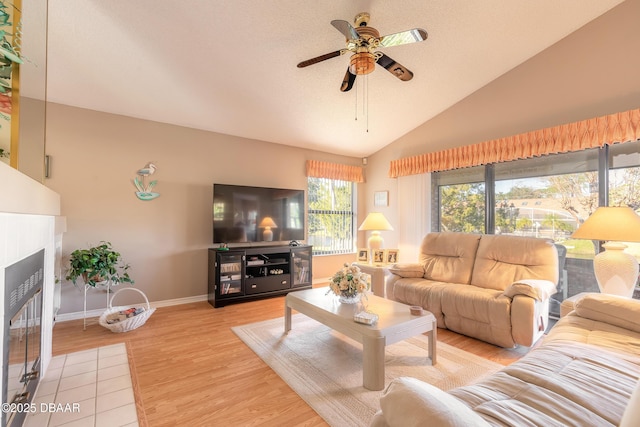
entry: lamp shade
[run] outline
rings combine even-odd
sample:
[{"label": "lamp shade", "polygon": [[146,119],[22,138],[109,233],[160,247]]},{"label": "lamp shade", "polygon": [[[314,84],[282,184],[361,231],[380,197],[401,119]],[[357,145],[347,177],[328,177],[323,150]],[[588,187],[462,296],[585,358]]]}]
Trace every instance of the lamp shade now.
[{"label": "lamp shade", "polygon": [[368,240],[368,245],[370,249],[380,249],[384,246],[384,241],[380,235],[380,231],[393,230],[393,228],[383,214],[378,212],[369,213],[359,228],[360,231],[372,231],[370,238]]},{"label": "lamp shade", "polygon": [[273,219],[272,218],[267,216],[263,218],[258,227],[261,228],[268,228],[266,227],[273,228],[277,228],[277,226]]},{"label": "lamp shade", "polygon": [[359,228],[360,231],[373,231],[371,230],[380,231],[392,231],[393,228],[389,222],[382,213],[376,212],[370,212],[367,216]]},{"label": "lamp shade", "polygon": [[599,207],[573,234],[571,238],[607,241],[640,242],[640,217],[629,207]]}]

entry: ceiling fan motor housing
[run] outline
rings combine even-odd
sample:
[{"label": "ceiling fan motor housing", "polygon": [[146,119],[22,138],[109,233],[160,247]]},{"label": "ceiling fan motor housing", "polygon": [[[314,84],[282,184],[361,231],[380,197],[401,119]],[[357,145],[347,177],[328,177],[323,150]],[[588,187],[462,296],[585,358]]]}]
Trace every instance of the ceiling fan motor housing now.
[{"label": "ceiling fan motor housing", "polygon": [[369,42],[372,38],[379,39],[380,37],[379,31],[372,27],[365,26],[361,27],[354,28],[358,34],[364,41]]}]

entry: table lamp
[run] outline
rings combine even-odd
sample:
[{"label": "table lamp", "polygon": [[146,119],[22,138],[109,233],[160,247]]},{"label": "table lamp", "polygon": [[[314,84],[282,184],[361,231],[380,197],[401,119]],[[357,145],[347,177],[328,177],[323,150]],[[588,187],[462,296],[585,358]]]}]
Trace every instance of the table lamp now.
[{"label": "table lamp", "polygon": [[383,239],[380,234],[380,231],[392,231],[393,228],[383,214],[378,212],[370,212],[358,229],[361,231],[372,231],[371,235],[367,242],[370,249],[381,249],[383,246]]},{"label": "table lamp", "polygon": [[606,250],[596,255],[594,259],[594,270],[598,285],[601,292],[631,298],[633,294],[638,277],[639,265],[635,257],[622,251],[628,246],[620,242],[640,242],[640,217],[630,207],[599,207],[573,234],[571,238],[607,241],[603,246]]},{"label": "table lamp", "polygon": [[264,228],[263,235],[263,240],[266,241],[272,241],[273,239],[273,232],[270,228],[277,228],[276,224],[272,218],[267,216],[263,218],[258,227],[260,228]]}]

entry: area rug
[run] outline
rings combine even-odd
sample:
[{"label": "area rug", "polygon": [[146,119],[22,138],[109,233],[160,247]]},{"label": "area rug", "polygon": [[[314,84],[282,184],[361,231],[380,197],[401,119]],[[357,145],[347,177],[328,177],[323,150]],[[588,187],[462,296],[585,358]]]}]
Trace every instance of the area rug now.
[{"label": "area rug", "polygon": [[[357,342],[301,314],[292,316],[292,330],[284,335],[284,319],[280,318],[231,328],[235,334],[246,344],[269,366],[331,426],[367,426],[379,408],[379,401],[382,391],[370,391],[362,387],[362,346]],[[428,338],[421,335],[386,347],[385,358],[385,384],[400,376],[414,377],[446,390],[471,383],[500,369],[501,365],[440,342],[437,347],[437,364],[433,367],[428,359]]]}]

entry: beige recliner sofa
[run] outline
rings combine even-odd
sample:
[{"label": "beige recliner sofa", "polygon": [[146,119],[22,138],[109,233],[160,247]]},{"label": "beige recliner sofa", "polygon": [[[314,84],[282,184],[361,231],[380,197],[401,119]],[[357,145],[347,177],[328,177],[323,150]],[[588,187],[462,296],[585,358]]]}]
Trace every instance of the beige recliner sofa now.
[{"label": "beige recliner sofa", "polygon": [[612,295],[594,293],[585,295],[576,301],[574,309],[557,323],[536,347],[520,360],[472,384],[445,391],[411,377],[396,378],[387,387],[380,400],[381,408],[370,425],[375,427],[460,426],[541,426],[606,426],[637,427],[640,423],[640,301]]},{"label": "beige recliner sofa", "polygon": [[427,234],[421,245],[418,263],[392,265],[385,286],[386,297],[406,304],[421,306],[435,315],[439,327],[447,329],[507,348],[518,345],[531,346],[543,335],[548,325],[549,297],[555,293],[559,275],[557,250],[552,240],[517,236],[487,235],[447,232],[437,232]]}]

